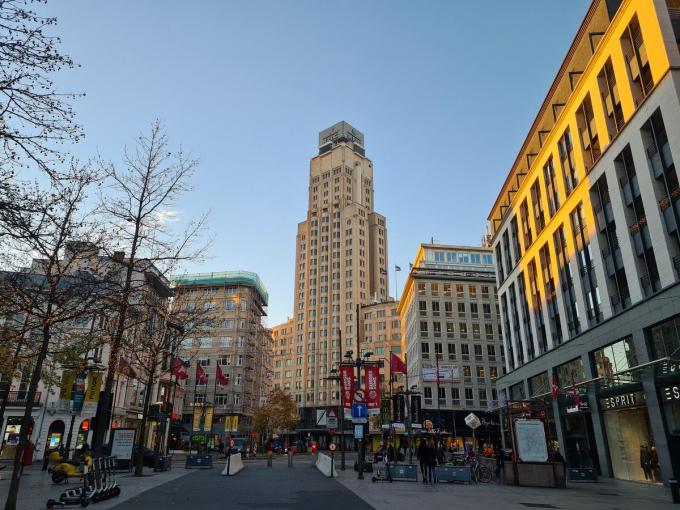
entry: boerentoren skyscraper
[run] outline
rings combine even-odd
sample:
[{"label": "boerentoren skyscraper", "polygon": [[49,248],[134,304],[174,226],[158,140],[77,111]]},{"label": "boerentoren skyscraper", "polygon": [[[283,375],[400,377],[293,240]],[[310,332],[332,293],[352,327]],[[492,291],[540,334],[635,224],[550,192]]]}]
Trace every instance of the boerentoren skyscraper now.
[{"label": "boerentoren skyscraper", "polygon": [[[357,328],[356,305],[388,299],[387,256],[387,234],[385,217],[374,212],[374,174],[372,161],[365,156],[364,135],[343,120],[319,133],[319,152],[310,162],[307,219],[298,225],[296,248],[295,292],[293,321],[294,327],[294,344],[290,358],[291,365],[281,369],[294,372],[294,387],[289,390],[304,411],[299,429],[318,429],[315,409],[337,407],[339,400],[338,383],[326,379],[334,365],[341,360],[347,350],[356,350]],[[370,345],[362,344],[362,350],[371,350]]]}]

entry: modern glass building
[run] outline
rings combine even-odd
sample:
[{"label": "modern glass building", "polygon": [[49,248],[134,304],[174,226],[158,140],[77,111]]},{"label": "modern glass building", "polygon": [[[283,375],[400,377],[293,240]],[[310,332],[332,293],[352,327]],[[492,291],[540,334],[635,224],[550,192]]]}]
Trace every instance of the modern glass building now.
[{"label": "modern glass building", "polygon": [[[551,440],[560,445],[569,467],[593,468],[604,476],[654,483],[680,476],[680,364],[680,229],[680,189],[675,161],[680,161],[680,3],[675,0],[593,0],[499,193],[489,217],[495,258],[508,374],[497,380],[501,397],[510,400],[541,399],[548,404]],[[561,387],[558,399],[550,396],[553,380]],[[580,393],[581,405],[575,405],[574,391]]]}]

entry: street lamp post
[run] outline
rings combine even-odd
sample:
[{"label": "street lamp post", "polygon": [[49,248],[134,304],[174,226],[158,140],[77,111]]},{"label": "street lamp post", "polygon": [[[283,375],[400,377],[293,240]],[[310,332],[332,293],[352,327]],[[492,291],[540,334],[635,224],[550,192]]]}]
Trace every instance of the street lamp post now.
[{"label": "street lamp post", "polygon": [[[373,361],[368,361],[368,358],[374,354],[371,352],[364,353],[363,358],[359,350],[356,356],[352,361],[353,351],[349,350],[345,355],[348,361],[340,364],[342,366],[351,366],[356,368],[356,376],[354,382],[355,390],[359,390],[361,386],[361,367],[374,366],[380,367],[384,366],[383,360]],[[363,466],[365,458],[365,432],[359,443],[359,457],[357,462],[358,474],[358,479],[364,479],[363,472]],[[360,344],[358,340],[356,344]]]},{"label": "street lamp post", "polygon": [[[344,411],[341,400],[338,404],[338,413],[340,436],[340,444],[341,464],[340,469],[344,471],[345,469],[345,461],[344,438]],[[323,378],[326,380],[332,381],[336,381],[340,382],[341,378],[339,375],[338,369],[335,367],[330,370],[331,376]]]}]

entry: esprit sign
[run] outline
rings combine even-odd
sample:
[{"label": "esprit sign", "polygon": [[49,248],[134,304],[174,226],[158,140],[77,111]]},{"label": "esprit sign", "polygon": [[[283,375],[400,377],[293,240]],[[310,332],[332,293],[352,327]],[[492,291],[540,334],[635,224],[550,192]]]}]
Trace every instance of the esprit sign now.
[{"label": "esprit sign", "polygon": [[623,394],[601,399],[600,404],[603,410],[607,410],[631,407],[645,404],[644,394],[641,392],[634,392],[632,393]]},{"label": "esprit sign", "polygon": [[667,402],[678,401],[680,400],[680,385],[674,385],[661,388],[661,394],[662,400]]}]

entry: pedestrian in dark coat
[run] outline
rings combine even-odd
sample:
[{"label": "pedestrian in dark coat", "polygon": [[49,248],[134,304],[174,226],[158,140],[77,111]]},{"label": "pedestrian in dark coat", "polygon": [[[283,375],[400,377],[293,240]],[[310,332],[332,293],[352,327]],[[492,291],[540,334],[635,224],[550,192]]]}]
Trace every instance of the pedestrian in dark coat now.
[{"label": "pedestrian in dark coat", "polygon": [[420,442],[416,451],[416,455],[419,461],[420,465],[421,474],[423,479],[423,482],[426,483],[426,477],[427,467],[428,459],[427,461],[428,453],[428,449],[426,441],[423,438]]}]

